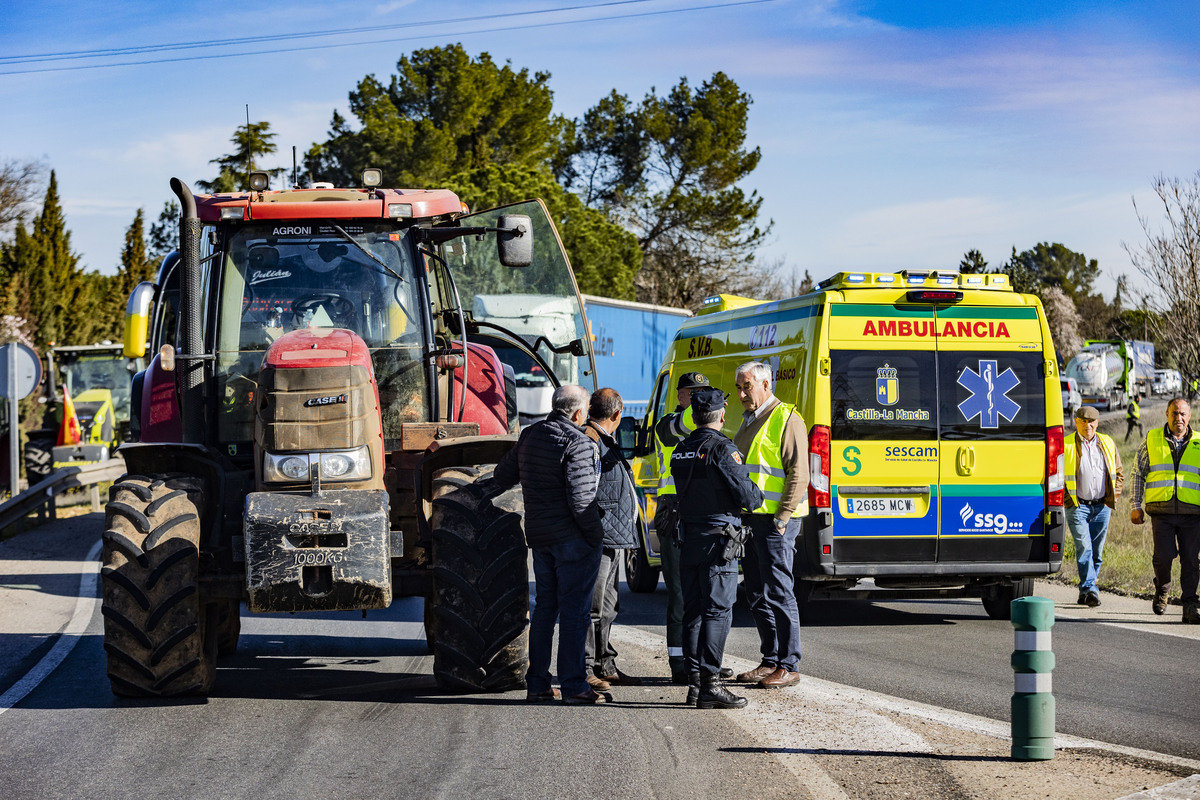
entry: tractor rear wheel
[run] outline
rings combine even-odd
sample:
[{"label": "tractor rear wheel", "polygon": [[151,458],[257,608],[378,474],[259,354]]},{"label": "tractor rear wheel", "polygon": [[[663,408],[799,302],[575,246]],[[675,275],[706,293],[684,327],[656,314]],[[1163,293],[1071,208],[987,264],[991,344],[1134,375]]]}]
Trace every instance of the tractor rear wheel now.
[{"label": "tractor rear wheel", "polygon": [[141,476],[126,475],[114,484],[106,512],[106,529],[103,535],[102,610],[108,675],[113,693],[122,696],[170,696],[208,693],[214,681],[219,608],[216,604],[204,605],[199,593],[199,569],[200,507],[203,500],[202,483],[194,476],[173,475]]},{"label": "tractor rear wheel", "polygon": [[433,530],[433,592],[432,596],[434,675],[441,688],[459,692],[503,691],[524,687],[528,662],[528,584],[527,553],[518,506],[517,489],[493,499],[479,484],[492,470],[458,467],[438,471],[434,476],[431,526]]}]

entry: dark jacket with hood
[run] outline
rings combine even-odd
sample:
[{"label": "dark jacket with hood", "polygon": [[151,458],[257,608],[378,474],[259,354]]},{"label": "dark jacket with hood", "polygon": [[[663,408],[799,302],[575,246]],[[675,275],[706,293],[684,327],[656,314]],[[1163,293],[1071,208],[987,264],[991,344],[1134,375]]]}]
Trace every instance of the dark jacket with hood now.
[{"label": "dark jacket with hood", "polygon": [[637,534],[639,518],[639,505],[635,492],[632,471],[614,437],[606,432],[590,419],[584,426],[584,434],[598,445],[601,471],[597,494],[597,502],[602,512],[602,523],[604,530],[603,546],[607,548],[630,549],[637,547]]},{"label": "dark jacket with hood", "polygon": [[504,489],[521,483],[525,509],[524,526],[527,545],[532,548],[546,547],[579,537],[595,547],[600,547],[604,534],[599,507],[596,497],[600,466],[598,447],[565,415],[554,410],[547,418],[524,429],[515,445],[498,463],[494,473],[494,482],[497,488]]}]

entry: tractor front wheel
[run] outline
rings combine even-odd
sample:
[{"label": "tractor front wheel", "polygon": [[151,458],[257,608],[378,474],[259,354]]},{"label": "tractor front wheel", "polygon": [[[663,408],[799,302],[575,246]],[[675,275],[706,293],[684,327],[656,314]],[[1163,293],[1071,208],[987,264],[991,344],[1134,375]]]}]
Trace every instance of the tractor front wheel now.
[{"label": "tractor front wheel", "polygon": [[107,671],[113,693],[122,696],[206,695],[214,682],[219,608],[214,604],[205,605],[199,593],[199,509],[204,500],[201,482],[191,475],[126,476],[114,484],[106,512],[106,529],[103,535],[102,604]]}]

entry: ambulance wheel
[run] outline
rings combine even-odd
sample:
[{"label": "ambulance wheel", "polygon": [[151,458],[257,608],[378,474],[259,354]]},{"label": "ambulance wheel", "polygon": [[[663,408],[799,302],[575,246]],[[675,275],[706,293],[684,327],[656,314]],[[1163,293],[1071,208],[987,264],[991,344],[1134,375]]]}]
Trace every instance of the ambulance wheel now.
[{"label": "ambulance wheel", "polygon": [[24,462],[27,484],[31,487],[50,476],[53,470],[52,463],[52,449],[54,445],[54,439],[38,438],[30,438],[26,444],[24,452]]},{"label": "ambulance wheel", "polygon": [[526,547],[521,522],[519,491],[515,489],[495,497],[480,482],[491,475],[491,469],[459,467],[437,471],[434,476],[431,522],[433,541],[432,593],[434,677],[441,688],[459,692],[499,692],[524,687],[528,661],[529,582]]},{"label": "ambulance wheel", "polygon": [[986,612],[991,619],[1000,620],[1011,620],[1011,603],[1014,599],[1033,595],[1034,587],[1032,578],[1022,578],[1011,584],[992,586],[985,590],[982,600]]},{"label": "ambulance wheel", "polygon": [[204,500],[200,481],[191,475],[126,476],[114,484],[106,512],[106,529],[103,534],[102,605],[107,672],[113,693],[122,696],[206,695],[214,682],[220,610],[217,603],[203,604],[199,591],[199,568],[200,508]]},{"label": "ambulance wheel", "polygon": [[661,572],[660,568],[650,565],[644,543],[640,543],[637,548],[625,550],[625,579],[628,589],[635,593],[652,593],[657,589]]},{"label": "ambulance wheel", "polygon": [[798,617],[798,621],[804,622],[810,606],[811,600],[811,596],[815,587],[814,582],[800,579],[795,581],[795,596],[797,607]]}]

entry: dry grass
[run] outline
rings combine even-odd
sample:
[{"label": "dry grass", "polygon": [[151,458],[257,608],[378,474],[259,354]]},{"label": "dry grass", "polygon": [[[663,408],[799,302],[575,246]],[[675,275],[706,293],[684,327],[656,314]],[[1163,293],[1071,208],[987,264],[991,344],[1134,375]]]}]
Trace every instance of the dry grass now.
[{"label": "dry grass", "polygon": [[[1139,526],[1131,523],[1129,496],[1132,486],[1132,474],[1136,467],[1136,452],[1142,440],[1135,442],[1136,430],[1127,444],[1123,440],[1127,426],[1123,418],[1101,420],[1100,431],[1113,437],[1120,453],[1126,478],[1125,490],[1110,518],[1110,526],[1104,550],[1104,557],[1097,582],[1101,589],[1119,594],[1149,598],[1153,595],[1152,540],[1149,521]],[[1078,577],[1073,542],[1068,532],[1065,542],[1063,565],[1057,579],[1069,585],[1078,585]],[[1142,405],[1143,430],[1149,430],[1149,426],[1163,424],[1166,403],[1159,402],[1151,406],[1148,402]],[[1177,600],[1179,596],[1179,562],[1177,558],[1173,566],[1172,598]]]}]

